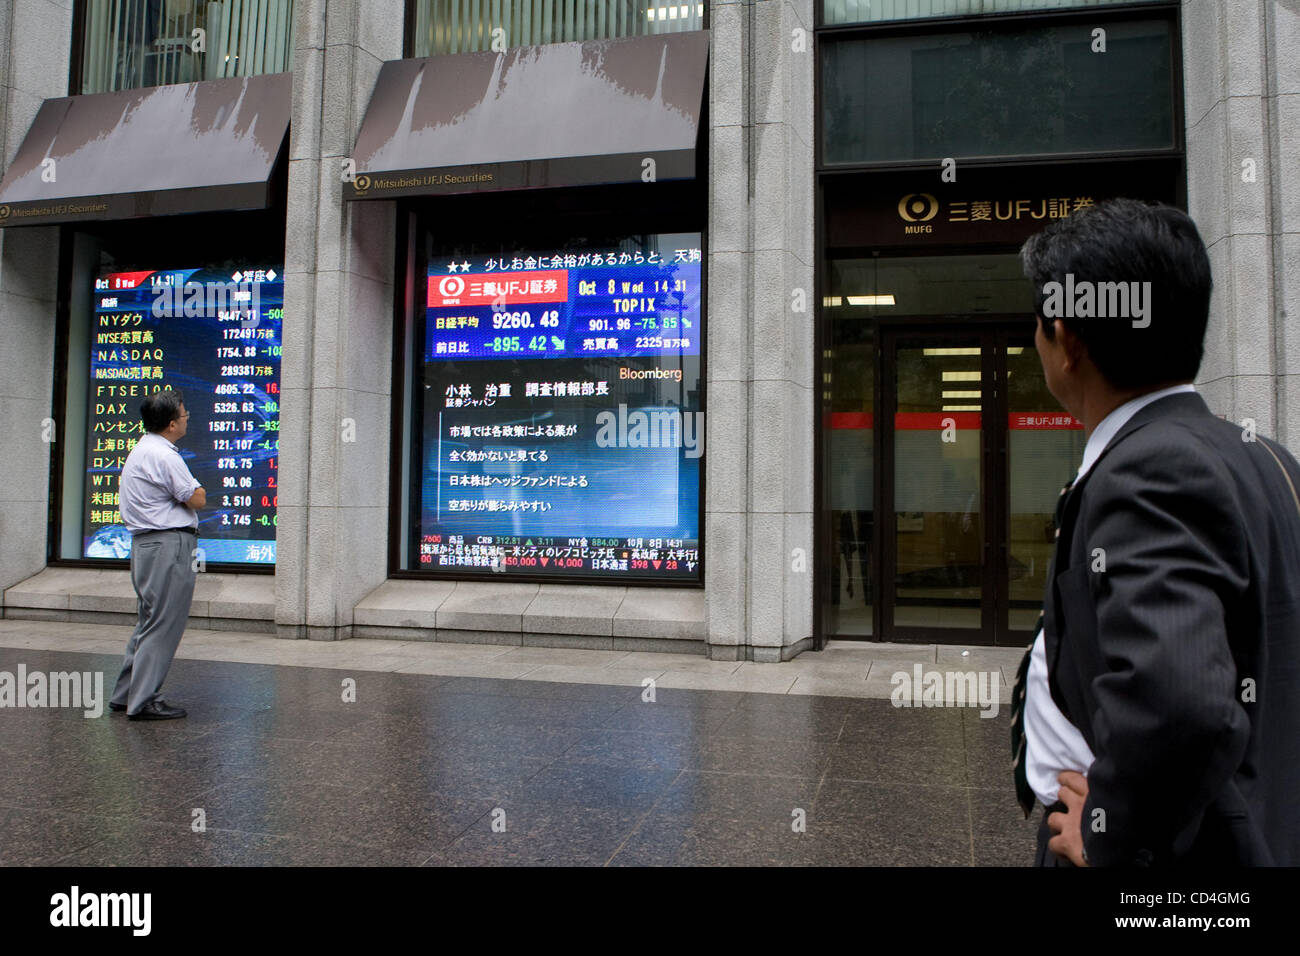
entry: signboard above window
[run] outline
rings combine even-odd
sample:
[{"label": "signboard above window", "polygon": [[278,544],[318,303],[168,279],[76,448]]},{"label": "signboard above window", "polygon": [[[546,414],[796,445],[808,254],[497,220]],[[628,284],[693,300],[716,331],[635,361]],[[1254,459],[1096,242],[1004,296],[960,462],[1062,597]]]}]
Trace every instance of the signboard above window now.
[{"label": "signboard above window", "polygon": [[873,189],[864,190],[854,177],[830,177],[826,185],[826,235],[829,249],[903,248],[1016,244],[1050,224],[1100,200],[1120,196],[1151,198],[1176,204],[1177,160],[1160,158],[1118,162],[1024,165],[1001,168],[980,167],[967,170],[953,183],[942,182],[939,170],[873,174]]}]

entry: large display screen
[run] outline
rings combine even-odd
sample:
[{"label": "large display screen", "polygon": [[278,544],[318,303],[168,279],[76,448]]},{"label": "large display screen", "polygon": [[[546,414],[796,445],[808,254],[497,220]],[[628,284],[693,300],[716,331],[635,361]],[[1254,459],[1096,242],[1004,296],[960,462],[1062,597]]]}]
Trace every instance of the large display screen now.
[{"label": "large display screen", "polygon": [[446,572],[688,582],[701,581],[700,483],[704,442],[701,366],[701,237],[697,232],[626,239],[605,247],[435,258],[430,260],[423,341],[419,569]]},{"label": "large display screen", "polygon": [[167,388],[180,391],[189,417],[187,433],[176,444],[187,466],[207,492],[208,507],[198,513],[198,543],[204,562],[269,565],[275,562],[280,367],[283,294],[282,267],[256,263],[233,269],[197,268],[106,273],[95,278],[90,344],[87,465],[83,533],[84,557],[128,558],[132,541],[118,510],[119,476],[129,453],[144,430],[138,409],[146,395]]}]

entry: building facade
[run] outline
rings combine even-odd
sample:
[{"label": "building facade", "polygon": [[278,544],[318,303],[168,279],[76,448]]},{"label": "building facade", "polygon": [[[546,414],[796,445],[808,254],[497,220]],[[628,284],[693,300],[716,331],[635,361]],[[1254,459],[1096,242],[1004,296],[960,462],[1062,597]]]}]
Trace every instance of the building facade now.
[{"label": "building facade", "polygon": [[222,0],[218,3],[0,0],[0,458],[0,583],[5,617],[126,623],[135,612],[114,480],[147,389],[181,387],[197,426],[181,444],[216,505],[202,516],[193,624],[323,640],[373,637],[702,652],[716,659],[785,660],[834,638],[1023,646],[1041,601],[1055,493],[1078,465],[1082,431],[1047,395],[1032,345],[1032,297],[1014,255],[1025,236],[1089,203],[1119,194],[1180,204],[1194,217],[1209,248],[1216,289],[1198,388],[1215,412],[1300,448],[1300,338],[1287,330],[1300,308],[1300,12],[1287,2],[1003,0],[506,3],[497,8],[464,0]]}]

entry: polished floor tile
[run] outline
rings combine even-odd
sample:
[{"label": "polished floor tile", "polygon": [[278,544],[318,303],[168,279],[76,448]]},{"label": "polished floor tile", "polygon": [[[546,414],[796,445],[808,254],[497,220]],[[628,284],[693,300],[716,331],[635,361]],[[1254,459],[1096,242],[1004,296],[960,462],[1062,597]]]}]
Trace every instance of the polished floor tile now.
[{"label": "polished floor tile", "polygon": [[[328,667],[177,658],[164,687],[164,697],[190,710],[184,721],[136,722],[106,711],[95,719],[69,708],[0,708],[0,865],[332,865],[541,866],[572,865],[971,866],[1025,865],[1032,861],[1037,820],[1025,821],[1013,798],[1008,759],[1009,710],[983,720],[974,709],[898,708],[887,700],[763,692],[750,680],[719,691],[706,687],[641,686],[352,669],[337,654]],[[102,670],[110,691],[121,655],[0,646],[0,668]],[[510,667],[544,661],[545,653],[508,651]],[[627,656],[600,657],[602,667],[627,669]]]}]

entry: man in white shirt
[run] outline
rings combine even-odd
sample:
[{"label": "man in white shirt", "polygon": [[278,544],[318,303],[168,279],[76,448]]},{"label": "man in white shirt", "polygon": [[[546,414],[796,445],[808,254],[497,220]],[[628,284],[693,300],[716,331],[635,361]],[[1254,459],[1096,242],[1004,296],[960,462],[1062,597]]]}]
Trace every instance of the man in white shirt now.
[{"label": "man in white shirt", "polygon": [[138,597],[138,624],[127,645],[123,666],[109,704],[111,711],[125,711],[131,719],[159,720],[186,717],[186,710],[168,704],[161,697],[161,688],[186,625],[192,601],[196,573],[194,559],[197,546],[197,510],[206,506],[206,493],[182,460],[175,443],[185,435],[189,416],[179,393],[167,389],[147,396],[140,409],[146,432],[130,451],[120,477],[119,503],[122,520],[133,536],[130,556],[132,581]]}]

